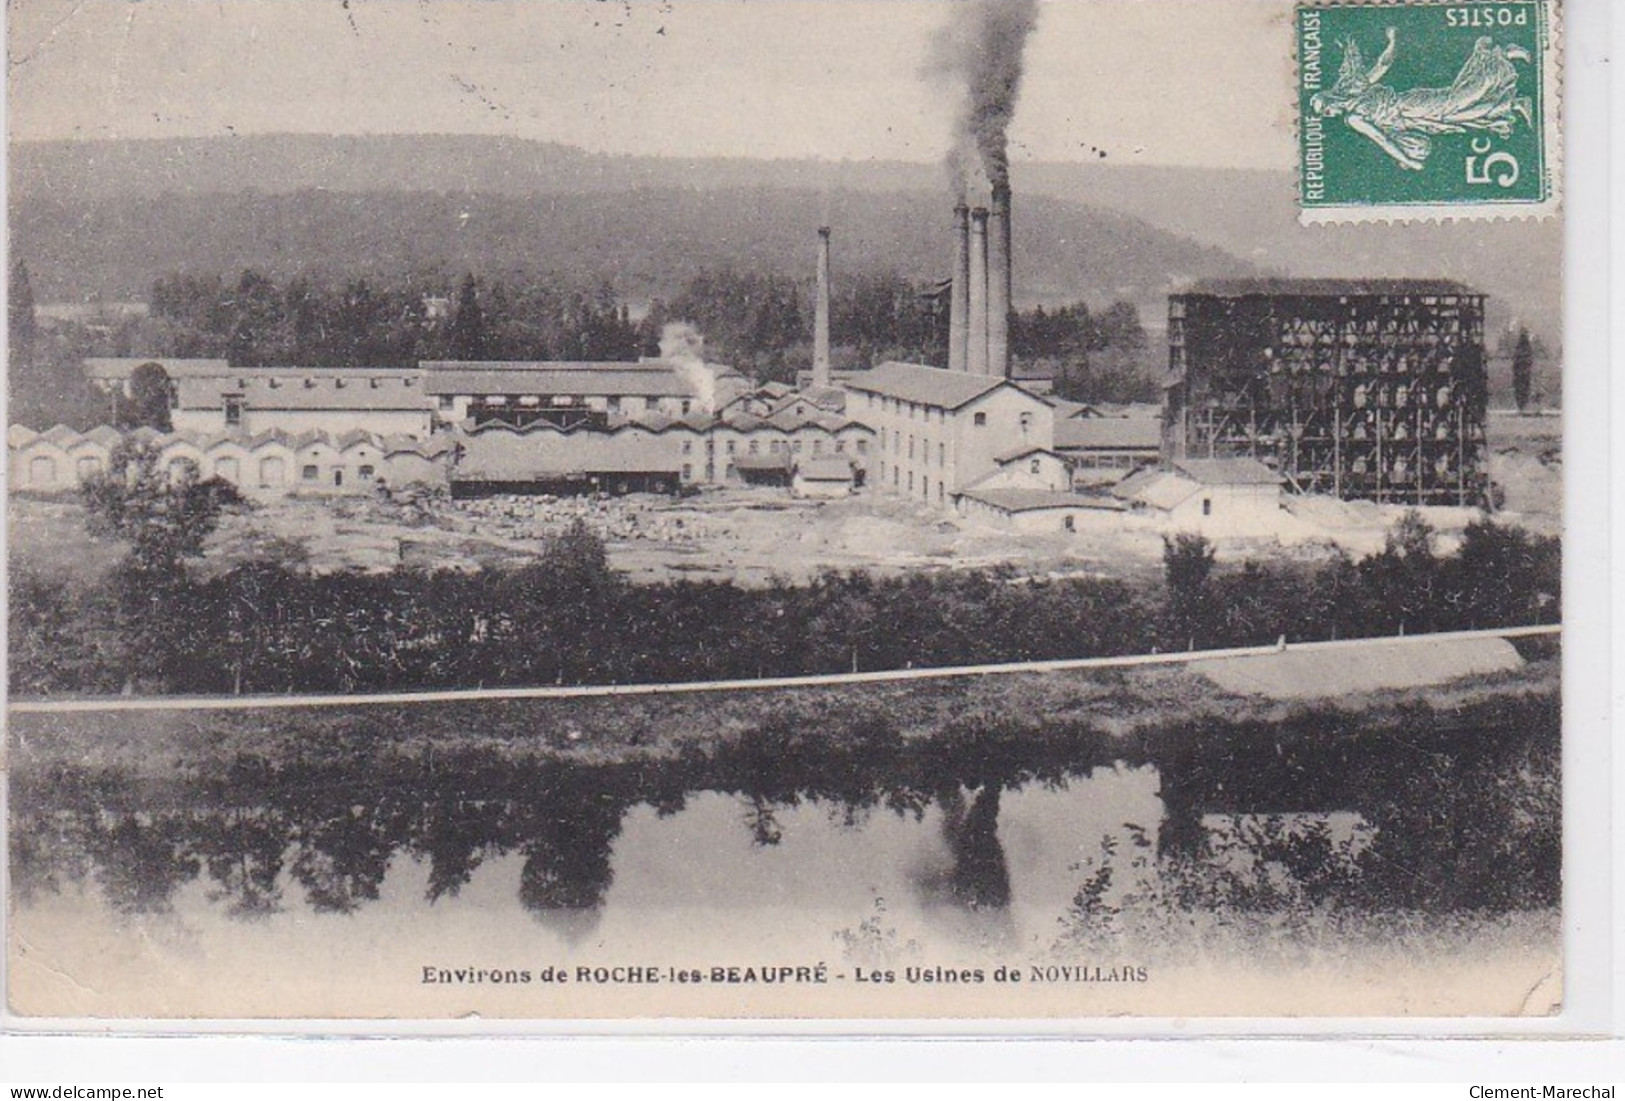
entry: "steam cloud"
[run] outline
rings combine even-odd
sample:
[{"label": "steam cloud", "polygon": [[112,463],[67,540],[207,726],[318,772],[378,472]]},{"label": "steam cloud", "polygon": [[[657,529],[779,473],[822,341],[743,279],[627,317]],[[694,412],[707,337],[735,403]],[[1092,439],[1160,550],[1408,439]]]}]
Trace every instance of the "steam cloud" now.
[{"label": "steam cloud", "polygon": [[1018,101],[1025,43],[1035,25],[1038,11],[1037,0],[967,0],[957,5],[954,18],[937,39],[927,68],[930,75],[963,89],[966,98],[956,132],[955,146],[949,157],[949,171],[961,199],[975,182],[984,187],[1008,181],[1007,131]]},{"label": "steam cloud", "polygon": [[671,322],[664,325],[659,343],[661,357],[667,359],[693,359],[704,360],[704,338],[698,329],[689,322]]}]

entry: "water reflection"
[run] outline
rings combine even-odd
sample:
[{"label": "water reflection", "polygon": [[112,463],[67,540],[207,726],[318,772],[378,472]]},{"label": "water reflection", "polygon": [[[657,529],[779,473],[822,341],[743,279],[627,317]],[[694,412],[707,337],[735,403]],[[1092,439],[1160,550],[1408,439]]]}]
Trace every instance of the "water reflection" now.
[{"label": "water reflection", "polygon": [[[235,921],[261,921],[291,909],[348,915],[379,901],[392,870],[403,858],[426,865],[425,903],[455,899],[488,862],[515,862],[519,906],[572,945],[597,932],[629,857],[628,816],[640,808],[637,842],[687,821],[679,877],[734,858],[724,829],[781,882],[786,901],[814,905],[835,874],[811,875],[802,840],[819,816],[835,832],[822,841],[844,853],[852,878],[911,880],[920,904],[947,910],[961,935],[985,943],[1014,937],[1013,903],[1053,898],[1064,941],[1127,935],[1131,921],[1150,927],[1179,912],[1306,912],[1338,906],[1354,909],[1498,910],[1557,902],[1556,702],[1525,701],[1494,726],[1440,731],[1436,715],[1362,740],[1354,718],[1306,720],[1306,728],[1184,729],[1159,741],[1107,743],[1066,730],[1020,741],[996,730],[909,741],[885,726],[835,745],[793,725],[768,726],[720,749],[652,762],[589,764],[520,759],[490,750],[414,755],[366,751],[280,762],[244,755],[215,771],[155,778],[77,767],[19,768],[13,776],[12,877],[19,901],[75,883],[93,883],[109,908],[122,914],[163,913],[187,883],[205,883],[209,902]],[[848,930],[853,942],[905,940],[878,909]],[[714,826],[691,805],[718,796],[734,801],[724,825]],[[884,820],[912,830],[890,850],[881,843]],[[1055,792],[1039,822],[1032,794]],[[1029,809],[1012,824],[1007,808],[1018,796]],[[1143,796],[1122,777],[1152,776]],[[1036,854],[1040,850],[1075,853],[1064,862]]]}]

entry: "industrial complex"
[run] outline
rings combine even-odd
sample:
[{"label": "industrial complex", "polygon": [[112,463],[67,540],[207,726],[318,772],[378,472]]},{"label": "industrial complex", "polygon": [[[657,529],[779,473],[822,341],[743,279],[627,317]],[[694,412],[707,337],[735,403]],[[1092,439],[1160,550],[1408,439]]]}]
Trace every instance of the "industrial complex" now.
[{"label": "industrial complex", "polygon": [[[227,479],[248,496],[362,494],[417,483],[444,487],[453,496],[673,493],[712,486],[764,486],[820,499],[864,492],[891,494],[972,522],[1020,531],[1065,530],[1148,511],[1197,529],[1263,526],[1286,493],[1420,505],[1476,506],[1487,499],[1484,296],[1458,283],[1435,280],[1222,280],[1199,283],[1169,297],[1168,366],[1160,412],[1124,415],[1065,401],[1017,379],[1009,353],[1013,274],[1010,188],[1002,179],[990,185],[988,206],[953,206],[947,365],[889,362],[837,375],[830,367],[831,230],[817,230],[813,363],[798,385],[759,384],[677,342],[661,356],[632,362],[425,361],[395,369],[236,368],[223,360],[123,358],[86,360],[87,377],[115,404],[143,371],[167,390],[172,432],[145,432],[166,463],[193,462],[201,475]],[[121,434],[107,427],[81,434],[60,426],[47,431],[11,430],[11,488],[62,492],[106,467]]]}]

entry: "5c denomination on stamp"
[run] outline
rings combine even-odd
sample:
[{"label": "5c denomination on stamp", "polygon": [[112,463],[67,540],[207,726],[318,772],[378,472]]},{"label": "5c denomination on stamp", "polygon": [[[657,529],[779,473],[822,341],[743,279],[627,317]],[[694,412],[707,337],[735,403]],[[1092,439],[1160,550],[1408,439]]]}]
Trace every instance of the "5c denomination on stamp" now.
[{"label": "5c denomination on stamp", "polygon": [[1476,0],[1470,3],[1435,3],[1300,5],[1296,13],[1300,217],[1314,221],[1529,215],[1554,211],[1558,197],[1557,66],[1550,31],[1550,14],[1543,0]]}]

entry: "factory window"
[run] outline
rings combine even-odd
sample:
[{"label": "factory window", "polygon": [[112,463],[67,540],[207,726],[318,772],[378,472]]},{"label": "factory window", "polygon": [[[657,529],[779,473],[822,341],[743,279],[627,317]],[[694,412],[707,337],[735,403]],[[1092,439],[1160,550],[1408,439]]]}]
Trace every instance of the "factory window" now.
[{"label": "factory window", "polygon": [[301,476],[305,481],[316,481],[319,477],[319,469],[317,465],[312,464],[302,466]]},{"label": "factory window", "polygon": [[619,396],[610,396],[608,399],[608,409],[618,411],[621,407],[621,400]]},{"label": "factory window", "polygon": [[438,399],[438,406],[441,411],[448,411],[454,409],[455,403],[455,398],[451,395],[441,395]]},{"label": "factory window", "polygon": [[867,454],[867,441],[862,439],[856,440],[856,449],[859,454]]},{"label": "factory window", "polygon": [[894,466],[892,470],[892,477],[894,489],[899,487],[899,470]]},{"label": "factory window", "polygon": [[771,453],[779,453],[781,449],[780,441],[774,440],[769,443],[769,449]]},{"label": "factory window", "polygon": [[941,505],[945,503],[945,489],[943,483],[939,482],[937,489],[938,504]]},{"label": "factory window", "polygon": [[1019,415],[1019,420],[1020,430],[1024,433],[1029,432],[1032,426],[1033,420],[1033,415],[1029,412],[1024,412]]},{"label": "factory window", "polygon": [[681,476],[686,481],[691,480],[693,469],[691,464],[683,464]]},{"label": "factory window", "polygon": [[912,471],[910,471],[907,480],[908,493],[912,494],[914,487],[914,475]]},{"label": "factory window", "polygon": [[285,478],[285,466],[283,458],[273,456],[261,459],[259,466],[259,483],[263,486],[281,485]]},{"label": "factory window", "polygon": [[802,450],[802,440],[794,440],[791,446],[791,450],[795,453],[800,453]]},{"label": "factory window", "polygon": [[30,465],[30,483],[34,485],[43,485],[54,484],[56,477],[56,470],[54,460],[48,457],[40,456],[32,459]]},{"label": "factory window", "polygon": [[908,438],[908,442],[907,455],[910,460],[914,459],[915,447],[915,441],[912,433]]},{"label": "factory window", "polygon": [[243,398],[239,395],[226,395],[224,412],[225,424],[229,427],[241,426],[242,421],[243,407]]},{"label": "factory window", "polygon": [[1069,514],[1063,518],[1063,529],[1067,532],[1073,532],[1076,530],[1075,515]]},{"label": "factory window", "polygon": [[691,411],[692,402],[686,399],[681,402],[681,413],[684,415],[688,415]]},{"label": "factory window", "polygon": [[690,440],[685,440],[682,445],[682,454],[691,454],[693,449],[693,442]]},{"label": "factory window", "polygon": [[748,453],[753,455],[759,453],[759,442],[753,439],[748,442]]},{"label": "factory window", "polygon": [[333,469],[333,485],[340,488],[344,483],[344,471],[340,468]]},{"label": "factory window", "polygon": [[987,423],[987,414],[984,412],[976,412],[973,416],[973,425],[976,427],[985,427]]},{"label": "factory window", "polygon": [[1211,498],[1204,498],[1202,504],[1202,510],[1203,516],[1211,516],[1212,512],[1212,502]]},{"label": "factory window", "polygon": [[732,440],[727,440],[725,446],[726,453],[731,455],[736,452],[736,441]]},{"label": "factory window", "polygon": [[1033,474],[1041,474],[1041,460],[1038,458],[1033,458],[1030,463],[1030,472]]},{"label": "factory window", "polygon": [[358,475],[361,480],[366,481],[374,480],[375,472],[375,466],[368,464],[359,466]]},{"label": "factory window", "polygon": [[938,446],[938,464],[939,468],[943,468],[945,465],[945,444],[939,441]]},{"label": "factory window", "polygon": [[836,440],[834,446],[835,454],[841,454],[845,452],[845,441],[840,440]]},{"label": "factory window", "polygon": [[814,455],[821,455],[823,452],[823,447],[824,441],[821,439],[814,439],[812,450]]}]

